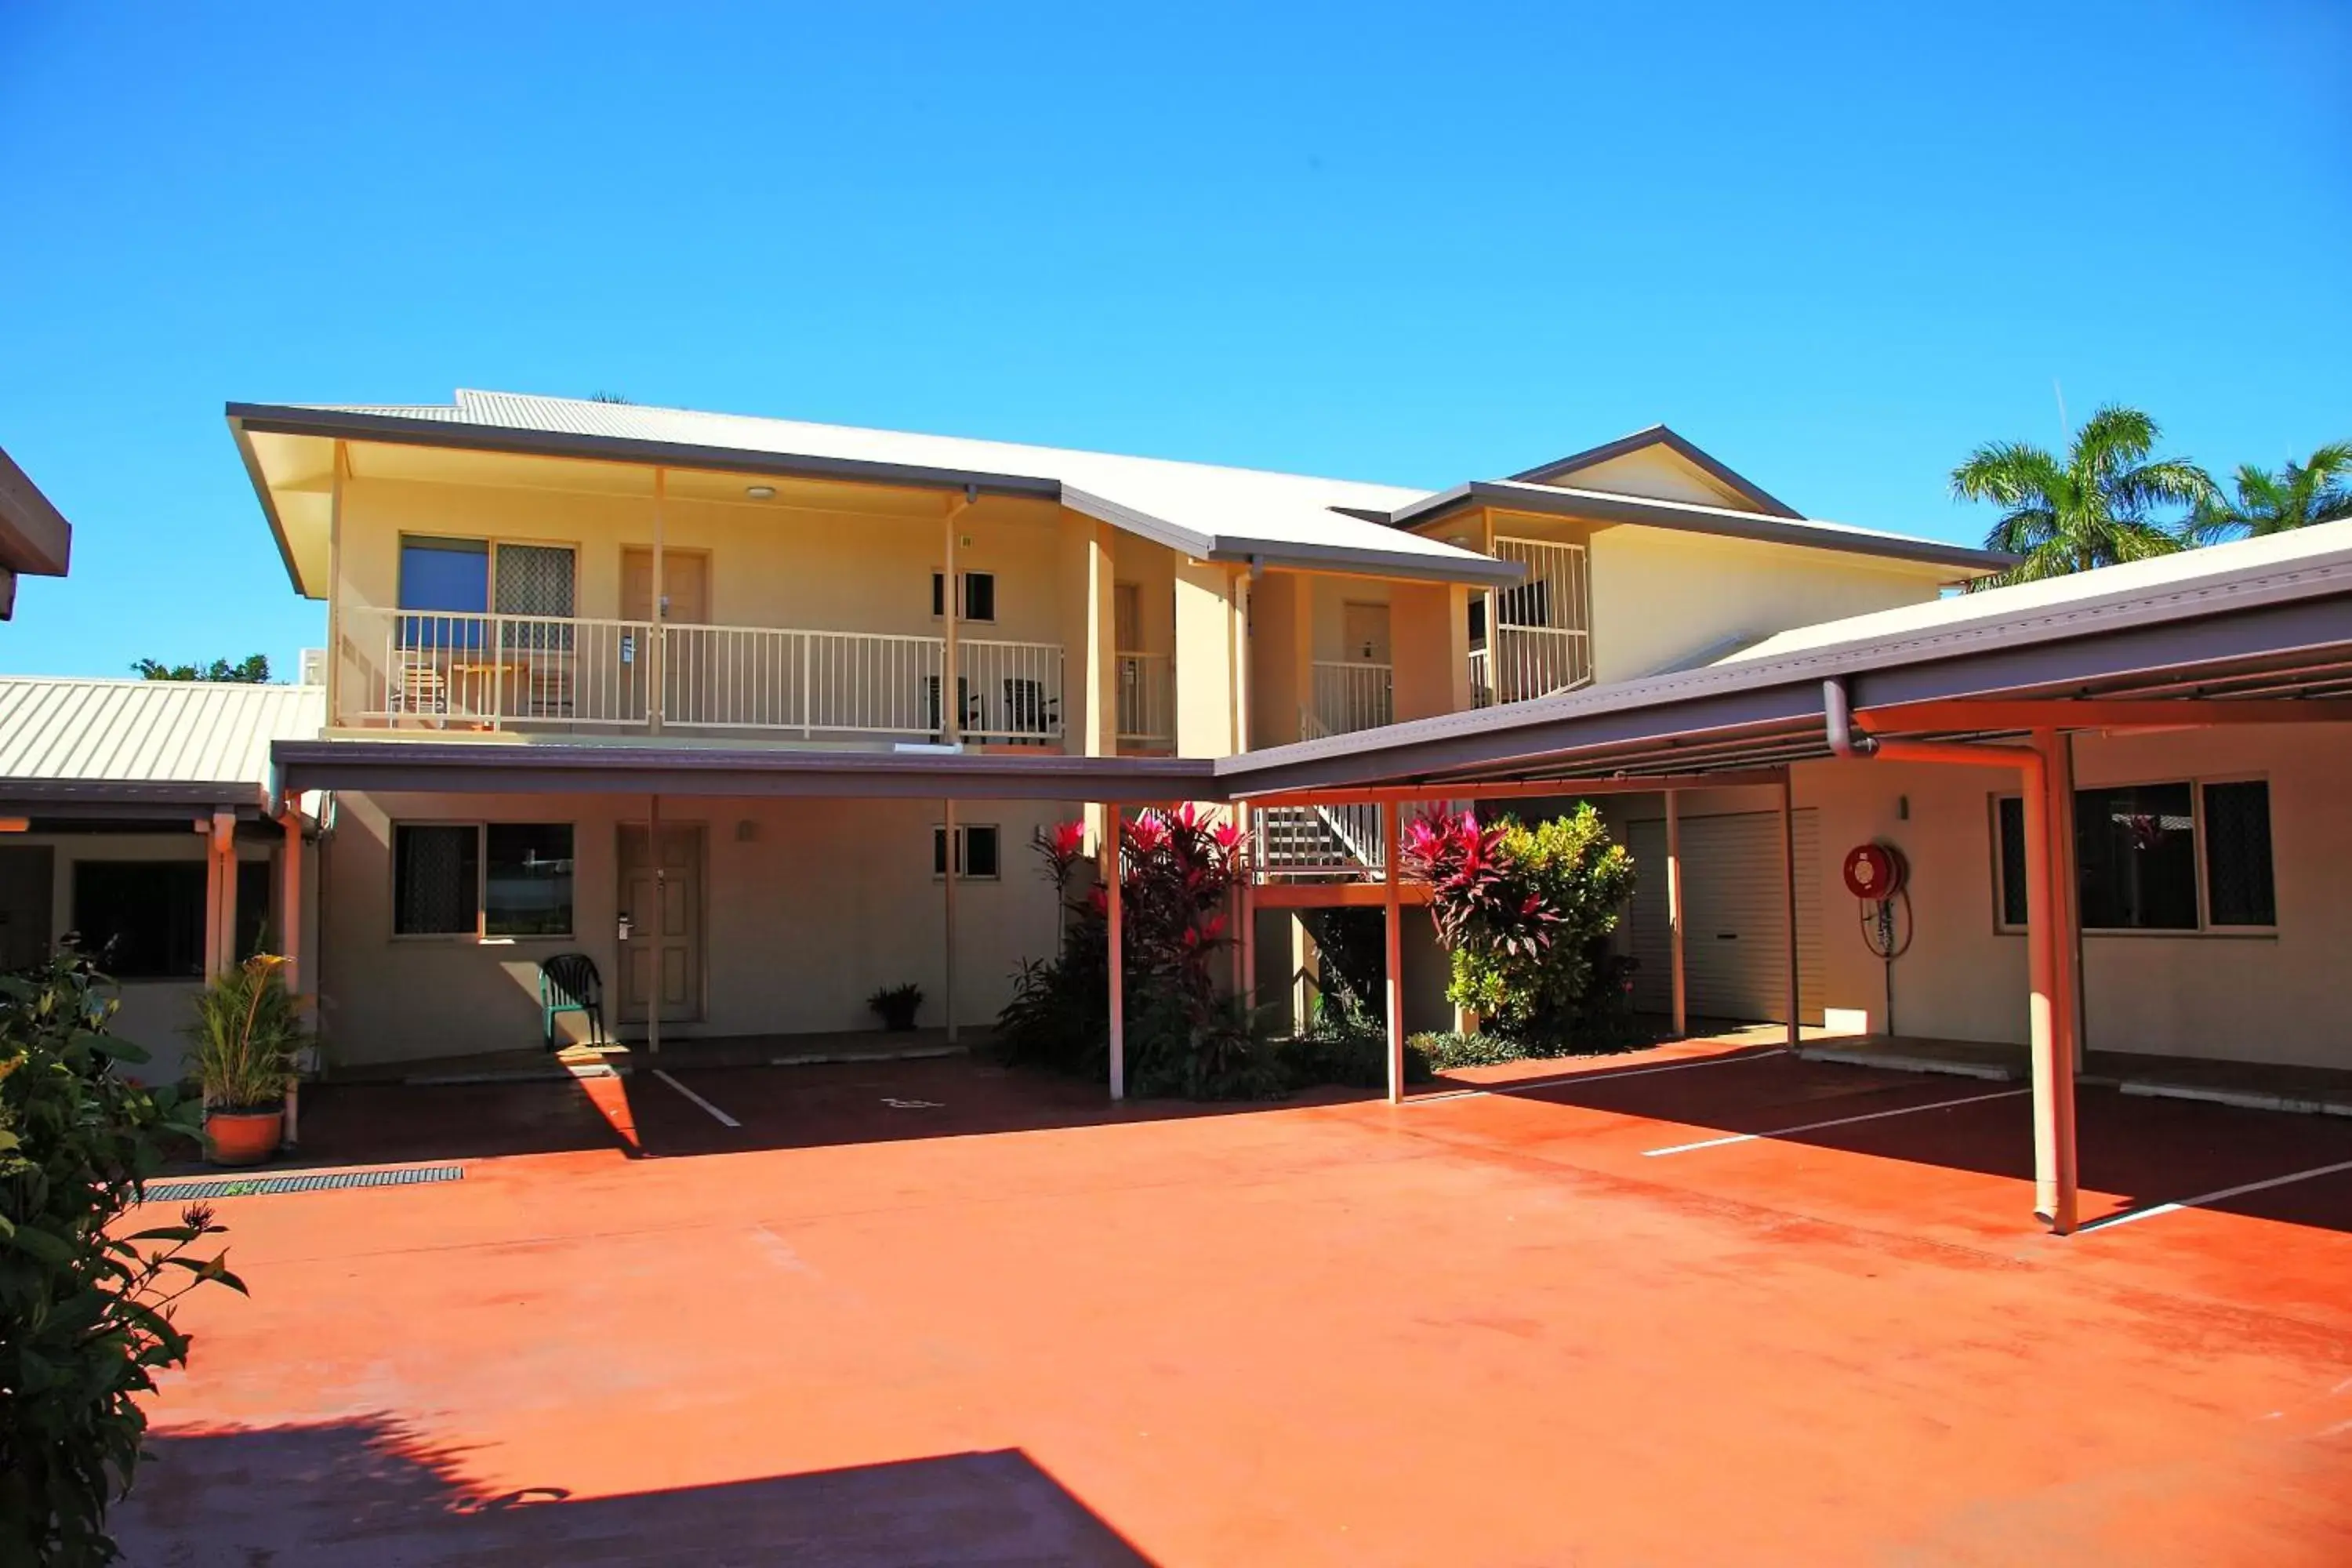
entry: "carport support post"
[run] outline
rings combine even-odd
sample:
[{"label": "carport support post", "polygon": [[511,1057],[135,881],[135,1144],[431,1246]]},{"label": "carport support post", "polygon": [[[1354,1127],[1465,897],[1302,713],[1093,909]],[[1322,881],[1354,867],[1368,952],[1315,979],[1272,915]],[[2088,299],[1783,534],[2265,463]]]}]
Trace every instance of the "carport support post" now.
[{"label": "carport support post", "polygon": [[1123,806],[1114,802],[1106,806],[1103,853],[1106,896],[1108,1005],[1108,1065],[1109,1098],[1115,1102],[1123,1100],[1125,1094],[1124,1052],[1125,1034],[1122,891],[1123,857]]},{"label": "carport support post", "polygon": [[[281,818],[284,838],[280,859],[279,930],[278,946],[284,959],[283,980],[299,1016],[308,1010],[300,991],[304,975],[301,944],[302,828],[300,814],[290,805]],[[286,1088],[282,1140],[289,1146],[299,1143],[299,1079],[290,1079]]]},{"label": "carport support post", "polygon": [[1384,911],[1388,1097],[1391,1104],[1402,1101],[1404,1086],[1404,1045],[1402,916],[1400,869],[1401,849],[1401,805],[1394,800],[1382,803]]},{"label": "carport support post", "polygon": [[[649,796],[647,851],[652,869],[656,903],[649,927],[654,944],[648,966],[647,1020],[647,1053],[656,1056],[660,1049],[660,1016],[662,1001],[662,963],[661,942],[666,924],[666,878],[661,844],[660,799],[657,793]],[[642,933],[633,931],[633,940],[642,940]]]},{"label": "carport support post", "polygon": [[200,825],[207,831],[206,923],[205,970],[207,980],[224,975],[237,963],[234,952],[236,921],[236,816],[233,811],[215,809],[207,822]]},{"label": "carport support post", "polygon": [[1792,1052],[1801,1048],[1801,988],[1792,788],[1790,775],[1784,770],[1780,784],[1779,826],[1784,882],[1786,1037],[1787,1048]]},{"label": "carport support post", "polygon": [[1678,801],[1678,792],[1669,788],[1664,795],[1666,848],[1665,891],[1668,914],[1672,1003],[1672,1033],[1677,1039],[1687,1036],[1687,1003],[1685,964],[1685,940]]},{"label": "carport support post", "polygon": [[956,1003],[956,883],[961,868],[957,839],[958,826],[954,799],[943,800],[943,878],[944,1005],[947,1043],[952,1047],[959,1040]]},{"label": "carport support post", "polygon": [[2036,1210],[2060,1236],[2076,1228],[2078,1176],[2075,1137],[2073,953],[2076,946],[2073,862],[2066,850],[2073,804],[2072,778],[2063,739],[2053,731],[2036,731],[2031,740],[2042,765],[2022,770],[2029,900],[2030,1032],[2035,1144]]}]

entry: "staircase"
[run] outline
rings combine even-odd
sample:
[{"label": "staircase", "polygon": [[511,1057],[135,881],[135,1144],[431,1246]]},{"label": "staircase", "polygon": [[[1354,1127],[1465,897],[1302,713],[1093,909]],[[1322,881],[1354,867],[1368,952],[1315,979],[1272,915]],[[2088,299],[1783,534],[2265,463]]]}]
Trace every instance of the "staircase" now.
[{"label": "staircase", "polygon": [[[1384,849],[1379,806],[1370,805],[1274,806],[1253,811],[1255,861],[1262,876],[1276,879],[1332,881],[1377,880],[1383,875]],[[1301,740],[1323,739],[1330,732],[1311,711],[1302,710],[1299,718]]]}]

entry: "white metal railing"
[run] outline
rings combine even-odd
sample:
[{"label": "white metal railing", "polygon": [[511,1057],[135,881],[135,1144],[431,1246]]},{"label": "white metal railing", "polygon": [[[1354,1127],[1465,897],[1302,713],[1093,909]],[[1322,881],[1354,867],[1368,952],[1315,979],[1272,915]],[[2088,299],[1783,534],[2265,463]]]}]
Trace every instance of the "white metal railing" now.
[{"label": "white metal railing", "polygon": [[1580,688],[1591,682],[1589,557],[1583,545],[1498,536],[1494,542],[1496,558],[1519,563],[1528,574],[1519,585],[1486,595],[1487,627],[1484,646],[1472,648],[1468,661],[1474,707],[1519,701]]},{"label": "white metal railing", "polygon": [[1312,709],[1327,733],[1345,733],[1388,725],[1393,717],[1392,670],[1391,664],[1350,661],[1315,661],[1312,669]]},{"label": "white metal railing", "polygon": [[[944,729],[940,690],[945,643],[940,637],[772,628],[653,623],[347,608],[341,614],[346,657],[356,665],[358,700],[341,718],[400,725],[479,727],[667,727],[816,735],[938,736]],[[1044,743],[1063,736],[1063,650],[1056,645],[960,638],[958,653],[961,733],[979,742]]]},{"label": "white metal railing", "polygon": [[1116,737],[1118,742],[1144,746],[1171,745],[1175,738],[1173,663],[1171,655],[1123,650],[1116,654]]},{"label": "white metal railing", "polygon": [[[1254,809],[1250,816],[1254,865],[1264,879],[1378,879],[1385,863],[1385,843],[1379,805],[1367,804],[1272,806]],[[1312,711],[1303,709],[1299,716],[1300,740],[1320,739],[1333,732]]]}]

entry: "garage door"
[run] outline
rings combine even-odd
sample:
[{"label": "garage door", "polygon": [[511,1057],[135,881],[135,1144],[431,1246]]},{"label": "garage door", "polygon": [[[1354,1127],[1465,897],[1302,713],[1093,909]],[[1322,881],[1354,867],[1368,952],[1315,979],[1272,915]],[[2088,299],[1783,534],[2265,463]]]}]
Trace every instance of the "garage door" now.
[{"label": "garage door", "polygon": [[[1695,1016],[1785,1022],[1785,901],[1777,812],[1687,817],[1681,824],[1685,902],[1685,973],[1689,1012]],[[1629,843],[1640,876],[1632,912],[1632,952],[1638,961],[1634,999],[1642,1012],[1671,1013],[1671,961],[1665,892],[1665,835],[1663,818],[1629,823]],[[1801,809],[1794,814],[1801,1013],[1804,1023],[1822,1022],[1822,989],[1818,813]]]}]

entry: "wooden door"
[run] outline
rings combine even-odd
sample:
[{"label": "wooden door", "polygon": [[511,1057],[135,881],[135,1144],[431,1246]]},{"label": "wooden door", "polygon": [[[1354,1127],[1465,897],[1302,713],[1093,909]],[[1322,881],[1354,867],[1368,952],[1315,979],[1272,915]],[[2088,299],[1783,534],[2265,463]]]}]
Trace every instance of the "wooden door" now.
[{"label": "wooden door", "polygon": [[1391,662],[1389,605],[1379,604],[1349,602],[1343,605],[1343,657],[1347,661],[1386,665]]},{"label": "wooden door", "polygon": [[52,936],[53,850],[47,846],[0,846],[0,973],[10,973],[47,963],[50,955]]},{"label": "wooden door", "polygon": [[661,834],[660,878],[647,851],[648,830],[641,824],[619,828],[619,910],[630,920],[631,936],[621,947],[619,1019],[640,1024],[647,1018],[647,1000],[658,990],[663,1022],[697,1021],[702,1013],[704,952],[702,941],[704,835],[700,825],[664,826]]},{"label": "wooden door", "polygon": [[1135,583],[1117,583],[1114,586],[1114,634],[1115,652],[1132,653],[1144,651],[1140,624],[1140,587]]},{"label": "wooden door", "polygon": [[[716,633],[703,629],[709,624],[709,556],[702,552],[665,550],[663,564],[667,638],[664,645],[664,721],[673,726],[710,723],[719,717],[714,708],[722,677],[714,663],[725,650]],[[627,547],[623,557],[622,619],[644,623],[651,620],[652,556],[648,548]]]}]

